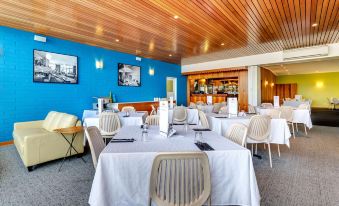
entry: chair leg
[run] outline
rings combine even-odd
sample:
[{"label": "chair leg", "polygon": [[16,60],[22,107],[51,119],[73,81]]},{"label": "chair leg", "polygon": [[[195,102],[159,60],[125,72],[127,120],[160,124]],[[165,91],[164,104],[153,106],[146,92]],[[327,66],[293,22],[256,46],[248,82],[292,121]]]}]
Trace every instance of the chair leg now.
[{"label": "chair leg", "polygon": [[253,158],[253,144],[251,144],[251,152]]},{"label": "chair leg", "polygon": [[304,128],[306,136],[308,135],[307,132],[306,124],[304,124]]},{"label": "chair leg", "polygon": [[257,144],[255,144],[255,154],[257,154]]},{"label": "chair leg", "polygon": [[270,145],[268,142],[268,150],[269,154],[270,166],[272,169],[272,161],[271,152]]},{"label": "chair leg", "polygon": [[299,132],[298,129],[298,123],[295,123],[296,127],[297,134]]},{"label": "chair leg", "polygon": [[294,126],[293,122],[291,123],[292,127],[292,131],[294,139],[295,139],[295,135]]},{"label": "chair leg", "polygon": [[263,146],[266,151],[266,144],[264,142]]},{"label": "chair leg", "polygon": [[278,151],[278,155],[280,158],[280,149],[279,144],[277,144]]}]

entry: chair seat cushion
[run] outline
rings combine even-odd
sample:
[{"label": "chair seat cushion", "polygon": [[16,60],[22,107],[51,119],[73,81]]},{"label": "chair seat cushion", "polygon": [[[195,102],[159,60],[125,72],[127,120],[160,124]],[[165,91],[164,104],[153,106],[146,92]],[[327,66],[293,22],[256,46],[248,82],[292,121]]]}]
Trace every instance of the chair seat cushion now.
[{"label": "chair seat cushion", "polygon": [[19,149],[21,153],[23,153],[24,147],[24,142],[26,137],[35,136],[42,136],[46,135],[47,136],[51,133],[46,130],[42,128],[27,128],[23,129],[17,129],[13,131],[13,136],[15,143],[16,144],[18,149]]}]

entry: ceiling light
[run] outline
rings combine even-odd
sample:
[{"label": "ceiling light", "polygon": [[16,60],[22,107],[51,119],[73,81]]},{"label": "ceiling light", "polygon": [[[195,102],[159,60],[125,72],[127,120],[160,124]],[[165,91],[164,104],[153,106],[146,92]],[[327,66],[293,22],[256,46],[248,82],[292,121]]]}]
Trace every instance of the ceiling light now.
[{"label": "ceiling light", "polygon": [[319,25],[317,23],[313,23],[312,26],[313,27],[317,27]]},{"label": "ceiling light", "polygon": [[170,57],[172,57],[172,54],[169,54]]},{"label": "ceiling light", "polygon": [[174,18],[175,19],[179,19],[179,16],[175,15]]},{"label": "ceiling light", "polygon": [[222,43],[221,42],[221,46],[224,46],[226,44]]},{"label": "ceiling light", "polygon": [[115,39],[116,43],[117,42],[121,41],[119,39]]}]

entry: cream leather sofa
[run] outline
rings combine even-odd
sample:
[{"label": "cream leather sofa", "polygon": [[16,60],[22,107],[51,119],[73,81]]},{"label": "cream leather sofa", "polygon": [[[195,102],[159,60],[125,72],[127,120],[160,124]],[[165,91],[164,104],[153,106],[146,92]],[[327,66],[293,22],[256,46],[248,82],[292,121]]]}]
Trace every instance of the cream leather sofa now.
[{"label": "cream leather sofa", "polygon": [[[67,143],[60,133],[54,132],[55,129],[61,128],[65,128],[75,126],[81,126],[81,123],[76,116],[64,113],[52,111],[46,116],[45,120],[26,122],[20,122],[14,124],[14,129],[13,133],[14,143],[23,162],[30,172],[35,165],[45,162],[53,160],[64,157],[69,147],[69,143]],[[84,136],[82,131],[82,133],[78,133],[74,140],[73,145],[80,154],[84,152],[83,141]],[[69,135],[65,137],[67,137],[70,142],[71,136]],[[77,153],[72,149],[72,155]]]}]

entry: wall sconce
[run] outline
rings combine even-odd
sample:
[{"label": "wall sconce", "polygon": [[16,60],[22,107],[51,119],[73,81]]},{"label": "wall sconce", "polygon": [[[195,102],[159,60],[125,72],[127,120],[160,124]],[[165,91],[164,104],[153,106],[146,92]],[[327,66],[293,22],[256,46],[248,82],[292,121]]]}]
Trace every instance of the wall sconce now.
[{"label": "wall sconce", "polygon": [[150,76],[154,76],[155,73],[154,68],[149,68],[149,74]]},{"label": "wall sconce", "polygon": [[271,87],[275,86],[274,85],[273,81],[271,84]]},{"label": "wall sconce", "polygon": [[265,87],[268,85],[268,81],[266,79],[264,83]]},{"label": "wall sconce", "polygon": [[317,81],[316,84],[317,89],[318,88],[322,88],[324,85],[325,84],[321,81]]},{"label": "wall sconce", "polygon": [[104,64],[103,61],[104,60],[96,60],[95,63],[96,69],[103,69]]}]

